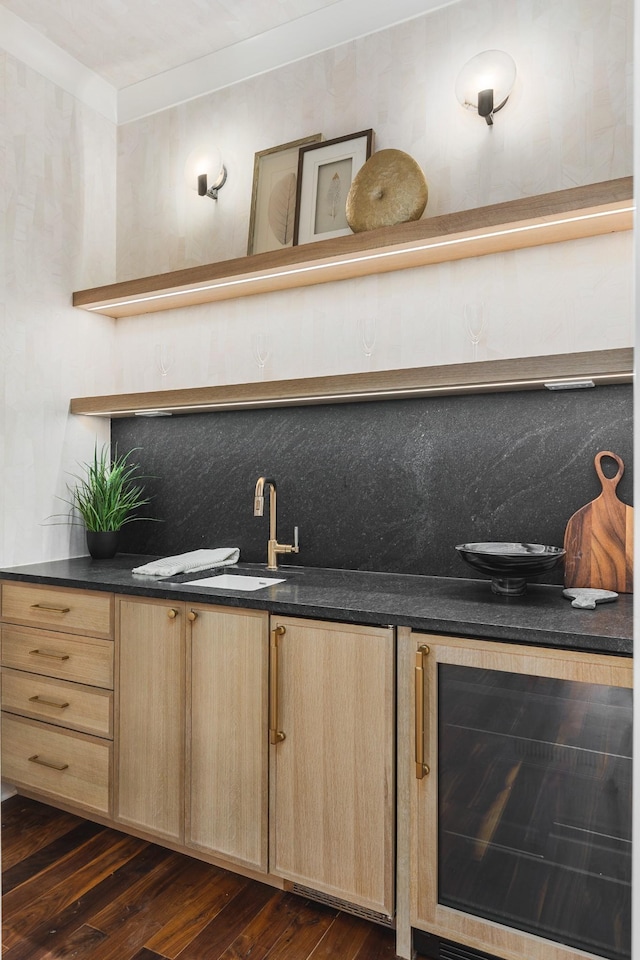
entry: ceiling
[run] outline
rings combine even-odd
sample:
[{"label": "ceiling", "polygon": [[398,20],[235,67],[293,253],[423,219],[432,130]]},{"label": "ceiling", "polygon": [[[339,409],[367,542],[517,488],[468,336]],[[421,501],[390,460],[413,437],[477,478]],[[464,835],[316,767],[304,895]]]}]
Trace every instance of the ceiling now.
[{"label": "ceiling", "polygon": [[[448,4],[456,0],[281,0],[118,0],[0,0],[0,5],[119,91],[203,58],[222,53],[228,57],[256,54],[258,61],[265,42],[279,47],[282,64],[299,58],[298,48],[306,55],[315,45],[318,51]],[[302,34],[307,38],[302,48],[297,45]]]},{"label": "ceiling", "polygon": [[3,6],[33,27],[80,62],[119,89],[264,33],[328,7],[340,6],[340,0],[133,0],[1,0]]},{"label": "ceiling", "polygon": [[0,47],[110,119],[122,124],[173,106],[414,18],[461,0],[0,0]]}]

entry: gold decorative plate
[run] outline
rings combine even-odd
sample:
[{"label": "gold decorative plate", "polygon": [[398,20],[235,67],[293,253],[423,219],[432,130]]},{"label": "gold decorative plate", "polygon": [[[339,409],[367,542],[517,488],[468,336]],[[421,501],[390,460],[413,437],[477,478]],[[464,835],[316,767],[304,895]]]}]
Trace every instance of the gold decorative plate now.
[{"label": "gold decorative plate", "polygon": [[346,219],[352,231],[356,233],[419,219],[427,205],[428,193],[426,179],[419,165],[411,156],[397,149],[384,149],[372,155],[355,176],[348,195],[346,206]]}]

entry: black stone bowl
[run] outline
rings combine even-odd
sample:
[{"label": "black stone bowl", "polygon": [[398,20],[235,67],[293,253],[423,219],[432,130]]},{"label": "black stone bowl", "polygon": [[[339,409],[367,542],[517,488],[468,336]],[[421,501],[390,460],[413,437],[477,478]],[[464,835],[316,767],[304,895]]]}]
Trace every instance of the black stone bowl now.
[{"label": "black stone bowl", "polygon": [[566,552],[563,548],[529,543],[498,542],[462,543],[455,548],[466,562],[476,569],[492,578],[491,590],[498,595],[517,596],[525,593],[527,580],[540,575],[554,568],[563,558]]}]

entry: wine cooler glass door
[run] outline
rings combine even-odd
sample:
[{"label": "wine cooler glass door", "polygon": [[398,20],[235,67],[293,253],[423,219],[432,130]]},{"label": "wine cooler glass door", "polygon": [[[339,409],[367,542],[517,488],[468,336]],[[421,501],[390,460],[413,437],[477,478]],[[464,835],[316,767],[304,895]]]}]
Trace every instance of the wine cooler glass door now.
[{"label": "wine cooler glass door", "polygon": [[624,687],[441,662],[437,664],[437,725],[438,769],[437,788],[438,904],[613,960],[630,958],[631,878],[631,689]]}]

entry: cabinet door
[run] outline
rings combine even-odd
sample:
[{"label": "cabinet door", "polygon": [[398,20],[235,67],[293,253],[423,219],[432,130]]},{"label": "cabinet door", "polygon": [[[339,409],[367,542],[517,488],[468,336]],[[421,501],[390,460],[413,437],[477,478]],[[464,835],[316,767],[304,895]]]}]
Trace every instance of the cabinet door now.
[{"label": "cabinet door", "polygon": [[226,859],[267,872],[268,680],[268,615],[261,611],[242,611],[201,606],[188,607],[189,633],[189,759],[187,817],[187,844],[217,854]]},{"label": "cabinet door", "polygon": [[167,602],[119,598],[119,664],[118,757],[116,811],[118,820],[165,838],[180,840],[183,835],[184,803],[184,716],[185,712],[184,651],[184,606]]},{"label": "cabinet door", "polygon": [[394,804],[394,639],[392,629],[272,617],[270,726],[272,730],[271,783],[270,872],[387,917],[393,914]]},{"label": "cabinet door", "polygon": [[498,955],[527,960],[567,960],[592,954],[619,960],[630,957],[631,885],[631,660],[569,651],[530,648],[468,640],[413,635],[417,708],[414,825],[412,856],[414,871],[414,926]]}]

